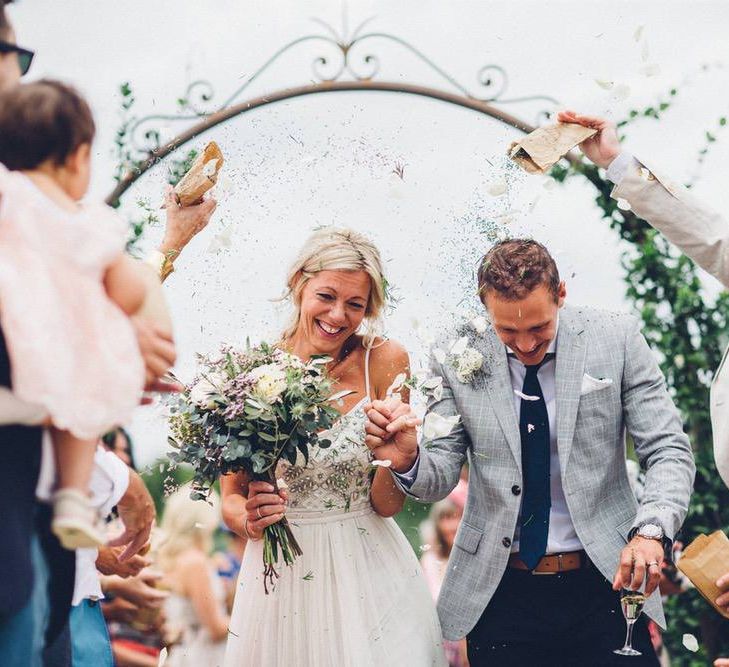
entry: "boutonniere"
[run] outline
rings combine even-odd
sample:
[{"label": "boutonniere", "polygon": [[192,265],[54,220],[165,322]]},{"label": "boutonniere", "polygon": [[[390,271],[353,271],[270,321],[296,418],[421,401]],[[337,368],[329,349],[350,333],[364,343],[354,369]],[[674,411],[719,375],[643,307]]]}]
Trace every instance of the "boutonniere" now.
[{"label": "boutonniere", "polygon": [[477,348],[482,347],[483,334],[487,331],[489,324],[485,317],[480,316],[461,326],[457,331],[458,338],[445,350],[434,347],[432,354],[439,363],[449,365],[454,371],[459,382],[477,387],[481,386],[487,375],[484,354]]}]

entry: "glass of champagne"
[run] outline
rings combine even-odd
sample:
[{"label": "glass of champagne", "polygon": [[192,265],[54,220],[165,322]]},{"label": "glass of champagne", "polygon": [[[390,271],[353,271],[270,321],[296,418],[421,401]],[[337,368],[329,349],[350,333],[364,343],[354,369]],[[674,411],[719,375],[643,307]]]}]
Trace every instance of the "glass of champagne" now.
[{"label": "glass of champagne", "polygon": [[626,637],[624,645],[621,649],[614,650],[615,654],[630,656],[638,656],[642,655],[640,651],[635,650],[632,646],[632,634],[634,625],[641,613],[646,599],[644,594],[639,591],[635,591],[624,589],[621,593],[620,599],[622,612],[626,621],[627,627]]}]

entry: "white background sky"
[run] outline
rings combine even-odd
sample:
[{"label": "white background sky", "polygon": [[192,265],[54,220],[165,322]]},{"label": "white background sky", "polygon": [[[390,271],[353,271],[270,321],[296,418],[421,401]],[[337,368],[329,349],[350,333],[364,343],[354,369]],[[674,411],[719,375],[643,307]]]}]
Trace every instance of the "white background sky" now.
[{"label": "white background sky", "polygon": [[[313,226],[325,224],[348,225],[369,233],[379,245],[402,301],[388,321],[388,332],[411,348],[417,364],[423,345],[413,333],[413,318],[436,334],[448,320],[446,313],[477,305],[470,297],[474,261],[489,247],[482,231],[506,214],[512,233],[532,235],[546,243],[557,256],[572,302],[625,309],[619,243],[599,218],[591,185],[576,180],[565,187],[547,189],[542,178],[525,176],[508,168],[502,154],[517,132],[478,114],[437,102],[402,95],[352,93],[301,98],[251,112],[203,137],[217,139],[228,157],[229,183],[212,226],[188,248],[166,288],[175,317],[182,377],[192,374],[194,351],[214,348],[219,342],[273,335],[286,311],[270,301],[280,295],[287,264]],[[675,104],[662,122],[644,121],[630,128],[628,147],[680,181],[691,177],[703,136],[729,108],[729,6],[724,2],[532,2],[516,1],[350,0],[346,7],[348,29],[373,16],[367,31],[392,33],[414,45],[477,95],[476,72],[486,64],[502,65],[510,80],[505,98],[543,94],[559,99],[562,106],[622,118],[629,109],[647,107],[674,85],[680,89]],[[99,125],[91,197],[102,198],[113,188],[112,141],[119,122],[119,83],[130,80],[137,97],[136,114],[171,113],[190,81],[210,80],[219,105],[280,46],[305,34],[324,34],[314,16],[342,31],[343,3],[324,0],[124,0],[20,0],[11,10],[21,45],[37,50],[31,77],[52,76],[74,83],[90,100]],[[320,43],[294,49],[247,90],[242,99],[311,82],[313,58],[336,53]],[[372,39],[360,51],[381,58],[380,80],[402,80],[453,90],[403,49]],[[729,203],[729,137],[722,136],[704,163],[694,192],[722,211]],[[163,451],[165,434],[153,407],[137,419],[133,429],[144,462]],[[150,172],[127,197],[125,212],[132,213],[140,196],[158,202],[165,166]],[[631,94],[622,101],[596,84],[596,79],[628,85]],[[494,199],[485,193],[488,183],[507,177],[508,194]],[[502,108],[532,121],[539,105],[506,105]],[[214,238],[227,229],[232,247],[215,251]],[[407,164],[403,182],[390,172],[398,160]],[[648,63],[660,66],[660,74],[648,78],[639,70]],[[151,247],[161,235],[159,227],[146,234],[144,247]],[[163,132],[173,134],[186,125],[164,122]]]}]

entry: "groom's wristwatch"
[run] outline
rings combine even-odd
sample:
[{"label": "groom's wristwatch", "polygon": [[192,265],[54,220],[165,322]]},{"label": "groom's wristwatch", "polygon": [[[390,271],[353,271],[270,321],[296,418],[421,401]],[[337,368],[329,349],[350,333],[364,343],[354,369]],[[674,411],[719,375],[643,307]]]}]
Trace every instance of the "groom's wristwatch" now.
[{"label": "groom's wristwatch", "polygon": [[659,525],[649,523],[641,526],[636,530],[635,535],[645,538],[663,542],[664,534],[663,530]]},{"label": "groom's wristwatch", "polygon": [[666,536],[661,526],[655,524],[647,523],[631,530],[628,536],[629,540],[633,539],[636,536],[661,542],[668,561],[672,563],[672,553],[673,541]]}]

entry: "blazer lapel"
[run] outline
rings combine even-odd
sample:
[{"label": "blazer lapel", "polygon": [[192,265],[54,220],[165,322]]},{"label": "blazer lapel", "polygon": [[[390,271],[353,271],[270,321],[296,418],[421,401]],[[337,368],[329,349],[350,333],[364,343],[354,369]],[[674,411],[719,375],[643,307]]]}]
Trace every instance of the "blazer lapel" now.
[{"label": "blazer lapel", "polygon": [[586,350],[582,336],[584,328],[576,312],[566,307],[561,313],[559,330],[557,339],[555,376],[556,384],[556,401],[557,441],[561,467],[563,474],[570,454],[573,441],[585,362]]},{"label": "blazer lapel", "polygon": [[494,332],[489,337],[491,341],[490,366],[490,375],[486,386],[494,413],[507,440],[518,468],[521,473],[521,443],[518,418],[515,406],[515,401],[508,364],[506,349]]}]

